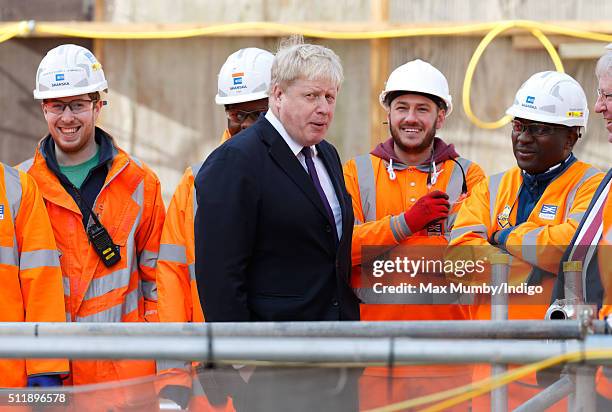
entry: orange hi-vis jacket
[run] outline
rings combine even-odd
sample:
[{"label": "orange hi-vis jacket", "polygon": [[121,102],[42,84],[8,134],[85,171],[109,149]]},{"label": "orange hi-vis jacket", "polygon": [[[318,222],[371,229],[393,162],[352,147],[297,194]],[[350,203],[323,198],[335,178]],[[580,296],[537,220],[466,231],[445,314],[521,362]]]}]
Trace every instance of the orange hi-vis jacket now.
[{"label": "orange hi-vis jacket", "polygon": [[[536,268],[555,274],[563,255],[588,207],[591,198],[603,176],[601,172],[585,163],[576,161],[549,183],[526,221],[511,231],[506,240],[506,251],[513,256],[510,268],[508,284],[515,285],[528,282],[529,278]],[[472,253],[471,259],[482,259],[490,254],[500,253],[498,249],[487,242],[494,232],[516,224],[518,199],[523,181],[521,169],[515,167],[506,172],[495,175],[477,185],[461,209],[451,233],[448,255],[452,256],[456,253],[465,257]],[[508,295],[508,319],[543,319],[551,296],[554,279],[545,277],[541,279],[544,292],[542,296],[535,296],[512,294]],[[538,393],[535,374],[524,377],[520,382],[508,386],[509,408],[514,409]],[[486,299],[473,309],[473,316],[478,319],[491,319],[491,306]],[[488,394],[471,400],[473,411],[490,410],[490,400]],[[474,370],[474,380],[479,381],[490,376],[490,365],[477,365]],[[566,410],[564,402],[556,404],[551,410]]]},{"label": "orange hi-vis jacket", "polygon": [[[357,294],[367,303],[371,294],[370,290],[361,287],[362,246],[380,246],[391,249],[397,246],[426,246],[438,249],[442,253],[462,199],[463,174],[461,168],[452,160],[448,158],[437,164],[437,169],[441,171],[430,190],[427,186],[429,166],[407,166],[385,155],[392,151],[392,139],[380,145],[370,154],[359,156],[348,161],[344,167],[344,175],[347,189],[352,198],[353,207],[356,223],[354,229],[352,243],[352,262],[353,266],[351,282]],[[422,304],[418,301],[413,304],[360,304],[361,320],[368,321],[401,320],[460,320],[469,319],[469,308],[456,304]],[[427,228],[417,233],[411,233],[406,229],[398,231],[397,227],[406,225],[403,214],[422,196],[433,190],[440,190],[448,193],[451,206],[449,217],[441,224],[442,232],[428,233]],[[484,177],[484,173],[478,165],[457,155],[453,148],[436,139],[434,153],[448,148],[457,162],[463,166],[468,192]],[[368,368],[368,374],[384,374],[383,368]],[[411,372],[401,373],[405,368],[396,368],[395,375],[411,376]],[[431,368],[431,373],[437,373],[438,369]],[[418,368],[418,373],[422,373],[424,368]],[[413,281],[418,282],[418,276]]]},{"label": "orange hi-vis jacket", "polygon": [[[353,270],[351,281],[359,296],[363,296],[368,292],[360,289],[360,266],[362,262],[362,246],[382,246],[391,249],[397,246],[416,245],[446,246],[449,234],[461,202],[462,186],[464,182],[462,170],[454,161],[447,159],[438,164],[437,168],[441,171],[431,189],[427,188],[428,166],[407,166],[397,161],[390,162],[377,154],[366,154],[348,161],[344,168],[344,173],[347,189],[352,198],[356,224],[354,228],[352,244],[352,258]],[[457,305],[428,305],[421,307],[411,305],[361,304],[361,320],[433,320],[466,319],[464,311]],[[451,206],[449,217],[441,225],[442,232],[430,233],[425,229],[417,233],[410,233],[404,219],[404,213],[421,197],[433,190],[440,190],[448,193]],[[476,164],[455,154],[453,157],[463,166],[468,192],[484,177],[483,170]],[[391,142],[387,141],[372,152],[378,154],[385,146],[387,152],[392,150]],[[451,146],[447,146],[440,140],[436,138],[436,147],[447,147],[454,152]]]},{"label": "orange hi-vis jacket", "polygon": [[[0,312],[0,322],[65,322],[64,298],[61,271],[59,265],[59,257],[50,222],[41,196],[35,181],[28,175],[0,163],[0,284],[0,301],[2,305]],[[0,387],[22,387],[26,385],[27,376],[55,374],[68,374],[69,367],[67,360],[21,359],[0,360]]]},{"label": "orange hi-vis jacket", "polygon": [[[526,222],[515,227],[507,237],[505,248],[513,257],[509,275],[509,284],[516,285],[527,282],[535,267],[551,273],[556,273],[563,254],[570,242],[597,186],[604,176],[602,172],[581,161],[576,161],[549,183]],[[520,168],[516,167],[505,172],[495,175],[477,185],[472,194],[465,202],[459,213],[451,234],[449,253],[454,253],[454,246],[473,247],[474,259],[481,259],[489,254],[498,253],[499,249],[490,245],[488,241],[494,233],[506,227],[515,225],[516,220],[518,199],[522,184],[522,174]],[[509,295],[509,319],[543,319],[547,308],[554,279],[543,278],[545,295],[537,297],[537,301],[528,296]],[[490,304],[478,305],[476,313],[477,319],[490,319]]]},{"label": "orange hi-vis jacket", "polygon": [[[194,179],[202,165],[201,161],[187,168],[182,177],[169,204],[161,237],[160,253],[157,265],[158,306],[160,322],[203,322],[204,318],[195,281],[195,247],[194,222],[197,203],[195,192]],[[221,138],[220,145],[228,140],[231,136],[226,128]]]},{"label": "orange hi-vis jacket", "polygon": [[[197,206],[194,179],[203,163],[201,162],[188,167],[185,171],[177,187],[168,207],[161,238],[160,252],[157,264],[158,308],[160,322],[204,322],[204,316],[199,297],[195,275],[195,245],[194,222]],[[160,386],[171,385],[178,385],[188,387],[192,387],[192,376],[188,372],[190,364],[179,361],[157,361],[157,369],[161,376]],[[195,396],[189,406],[195,410],[215,410],[208,403],[204,396]],[[226,128],[221,138],[220,144],[228,140],[231,136]],[[231,401],[225,406],[220,406],[218,410],[232,411]]]},{"label": "orange hi-vis jacket", "polygon": [[[105,137],[112,142],[112,160],[109,160],[106,179],[92,209],[115,243],[120,247],[121,260],[109,268],[105,266],[91,245],[82,223],[82,213],[73,199],[47,164],[39,145],[34,157],[21,165],[37,182],[43,195],[60,253],[60,261],[65,283],[66,310],[72,322],[133,322],[158,321],[157,308],[156,265],[165,212],[158,178],[148,167],[115,146],[110,137]],[[155,361],[97,360],[97,361],[71,361],[72,383],[76,385],[116,381],[155,374]],[[123,390],[125,404],[129,403],[143,394],[131,394],[129,390]],[[121,399],[114,398],[115,404],[121,404]]]}]

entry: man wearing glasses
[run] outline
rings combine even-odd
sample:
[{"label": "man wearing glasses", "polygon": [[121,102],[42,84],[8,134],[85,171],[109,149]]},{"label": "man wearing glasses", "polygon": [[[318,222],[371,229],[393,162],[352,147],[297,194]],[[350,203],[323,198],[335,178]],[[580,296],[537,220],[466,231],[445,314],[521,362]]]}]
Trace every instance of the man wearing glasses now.
[{"label": "man wearing glasses", "polygon": [[[204,322],[204,316],[200,303],[195,277],[194,215],[197,209],[195,198],[194,176],[198,173],[201,163],[187,168],[170,202],[163,230],[157,269],[158,303],[160,322]],[[225,106],[228,126],[221,137],[221,143],[250,126],[268,109],[268,93],[270,82],[270,72],[274,57],[273,53],[257,48],[246,48],[238,51],[229,56],[218,74],[218,90],[215,100],[217,104]],[[181,362],[158,362],[158,368],[160,372],[173,370],[174,378],[164,378],[165,386],[159,396],[172,399],[186,409],[190,397],[191,375],[180,369],[186,366]],[[197,404],[206,405],[207,400],[199,396],[192,401],[193,408]]]},{"label": "man wearing glasses", "polygon": [[[63,275],[67,317],[74,322],[140,322],[158,320],[155,269],[165,211],[161,196],[159,180],[148,167],[119,148],[112,137],[95,124],[104,103],[99,94],[108,87],[101,65],[92,53],[81,46],[67,44],[51,49],[42,60],[37,71],[34,98],[39,100],[50,133],[38,144],[34,157],[20,165],[21,169],[28,172],[36,181],[43,195],[60,253],[60,264]],[[76,385],[118,381],[155,374],[155,362],[148,360],[73,360],[70,365],[70,378],[66,383]],[[158,404],[153,385],[144,384],[107,391],[93,399],[96,394],[80,395],[76,403],[83,402],[81,409],[88,409],[93,401],[101,411],[130,406],[155,410]]]},{"label": "man wearing glasses", "polygon": [[[530,296],[518,293],[509,295],[508,319],[543,319],[551,296],[552,287],[564,250],[570,242],[596,188],[603,176],[600,171],[577,159],[572,153],[574,145],[582,135],[588,119],[588,103],[582,87],[570,75],[548,71],[534,74],[519,89],[507,114],[513,116],[511,135],[513,150],[517,163],[517,167],[491,177],[477,185],[469,198],[464,202],[451,233],[450,254],[457,253],[471,246],[475,259],[483,259],[498,249],[513,256],[508,283],[515,286],[522,284],[543,286],[543,294]],[[519,384],[509,385],[509,408],[513,409],[538,392],[534,375]],[[491,305],[485,300],[474,309],[477,319],[490,319]],[[473,402],[474,410],[486,410],[491,406],[482,396]],[[476,379],[485,378],[488,372],[482,368],[477,368]]]}]

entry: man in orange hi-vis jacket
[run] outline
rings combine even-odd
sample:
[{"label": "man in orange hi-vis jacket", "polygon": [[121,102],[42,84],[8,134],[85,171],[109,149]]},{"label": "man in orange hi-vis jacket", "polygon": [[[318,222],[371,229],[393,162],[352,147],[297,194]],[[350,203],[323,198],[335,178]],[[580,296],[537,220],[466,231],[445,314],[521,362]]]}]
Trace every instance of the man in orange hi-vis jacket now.
[{"label": "man in orange hi-vis jacket", "polygon": [[[473,253],[475,259],[482,259],[501,250],[512,256],[508,285],[515,287],[517,292],[509,294],[508,319],[543,319],[545,314],[560,261],[576,230],[603,175],[600,171],[576,159],[571,151],[587,125],[588,106],[585,94],[580,84],[567,74],[549,71],[534,74],[519,89],[507,114],[513,116],[511,138],[517,167],[493,176],[477,185],[460,210],[451,235],[449,255],[456,253]],[[538,392],[534,374],[517,383],[509,385],[508,394],[509,408],[514,409]],[[491,319],[491,304],[486,300],[475,309],[477,319]],[[491,406],[486,396],[473,400],[473,410],[488,410]],[[476,368],[475,376],[477,380],[488,376],[488,371],[484,368]],[[531,295],[524,293],[527,287],[541,287],[540,292]]]},{"label": "man in orange hi-vis jacket", "polygon": [[[157,321],[157,290],[155,280],[155,269],[165,212],[158,178],[148,167],[119,148],[112,137],[95,124],[104,103],[100,93],[108,88],[101,64],[92,53],[81,46],[67,44],[51,49],[42,60],[37,71],[34,98],[39,100],[50,133],[38,144],[34,157],[19,166],[35,179],[42,193],[60,252],[60,262],[65,284],[66,311],[71,322],[134,322]],[[89,393],[77,397],[77,402],[86,402],[83,409],[95,403],[100,410],[114,410],[133,407],[151,410],[157,409],[159,404],[152,380],[156,373],[154,360],[72,360],[69,384],[77,385],[103,383],[121,386],[96,394]],[[149,376],[152,382],[129,385],[120,381]]]},{"label": "man in orange hi-vis jacket", "polygon": [[[0,276],[2,283],[0,290],[0,301],[2,305],[0,312],[0,322],[64,322],[66,317],[65,312],[63,287],[58,254],[51,226],[42,198],[35,182],[30,176],[0,163]],[[0,387],[49,386],[61,386],[62,375],[67,375],[69,369],[67,360],[20,359],[0,360]]]},{"label": "man in orange hi-vis jacket", "polygon": [[[363,302],[360,306],[361,319],[367,321],[398,320],[469,320],[469,307],[450,302],[426,300],[419,294],[403,296],[401,302],[376,301],[376,293],[363,283],[362,262],[362,247],[374,247],[403,257],[409,246],[411,251],[423,245],[422,253],[443,253],[459,206],[475,185],[484,178],[484,173],[478,165],[460,156],[452,145],[435,136],[453,109],[447,81],[444,75],[432,65],[421,60],[414,60],[399,67],[392,72],[380,97],[380,102],[387,111],[391,137],[371,152],[348,161],[344,168],[344,173],[347,189],[352,198],[356,224],[352,240],[352,285]],[[442,365],[438,366],[399,367],[392,370],[393,383],[389,387],[390,369],[381,367],[367,368],[360,380],[360,407],[369,409],[471,383],[471,368]],[[416,275],[416,284],[421,281],[420,275]],[[457,410],[465,410],[467,406],[463,405]]]},{"label": "man in orange hi-vis jacket", "polygon": [[[162,235],[157,271],[158,299],[158,307],[161,322],[203,322],[204,318],[195,281],[194,218],[197,207],[194,180],[202,163],[187,168],[177,188],[169,205]],[[268,108],[268,92],[270,81],[270,71],[274,57],[270,52],[256,48],[245,48],[230,55],[220,70],[218,78],[218,92],[215,98],[216,103],[225,106],[228,122],[228,126],[221,139],[221,143],[253,124],[261,113],[265,113]],[[165,376],[162,383],[166,386],[161,391],[162,395],[172,392],[178,394],[173,398],[180,399],[185,407],[191,394],[191,375],[184,370],[185,365],[181,362],[158,362],[158,370],[172,372],[172,377]],[[191,402],[191,408],[202,410],[213,407],[204,396],[195,396]],[[227,409],[232,409],[231,402],[227,402]],[[197,395],[197,388],[193,393]]]}]

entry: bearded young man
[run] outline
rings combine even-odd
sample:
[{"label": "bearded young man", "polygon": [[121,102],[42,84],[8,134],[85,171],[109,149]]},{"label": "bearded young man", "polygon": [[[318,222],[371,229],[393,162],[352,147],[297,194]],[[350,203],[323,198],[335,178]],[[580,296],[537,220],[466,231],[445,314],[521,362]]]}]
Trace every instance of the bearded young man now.
[{"label": "bearded young man", "polygon": [[[485,177],[479,165],[459,156],[454,147],[436,136],[437,130],[441,129],[452,110],[452,101],[446,77],[432,65],[421,60],[414,60],[399,67],[392,72],[380,97],[380,102],[387,111],[391,137],[371,152],[351,160],[343,167],[347,190],[351,194],[356,224],[354,228],[352,244],[352,285],[364,303],[360,305],[361,319],[367,321],[390,320],[458,320],[469,319],[468,307],[450,301],[435,301],[421,294],[404,295],[402,302],[381,300],[361,281],[362,247],[375,246],[377,250],[401,257],[407,249],[397,246],[426,246],[433,252],[443,252],[459,206],[475,185]],[[394,368],[392,391],[387,391],[389,368],[367,368],[360,382],[360,406],[368,409],[469,383],[471,379],[469,368],[444,366],[426,367]],[[417,283],[422,280],[418,276],[412,279]]]}]

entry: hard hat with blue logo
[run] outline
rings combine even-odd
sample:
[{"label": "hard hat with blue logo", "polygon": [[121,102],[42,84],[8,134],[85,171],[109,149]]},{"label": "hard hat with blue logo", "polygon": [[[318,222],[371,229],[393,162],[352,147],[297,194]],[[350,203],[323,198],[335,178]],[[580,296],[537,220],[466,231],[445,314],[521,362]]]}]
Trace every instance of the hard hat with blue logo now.
[{"label": "hard hat with blue logo", "polygon": [[74,96],[107,90],[108,86],[101,65],[91,51],[81,46],[70,44],[63,44],[49,51],[39,64],[36,76],[36,87],[33,93],[35,99],[45,99]]},{"label": "hard hat with blue logo", "polygon": [[452,111],[452,98],[449,91],[449,86],[446,78],[439,70],[429,63],[419,59],[417,59],[406,63],[396,68],[390,75],[385,85],[385,89],[380,93],[379,100],[381,105],[388,110],[390,103],[388,97],[391,93],[398,92],[404,92],[408,93],[412,92],[432,96],[435,100],[439,100],[444,103],[446,111],[445,115],[448,116]]},{"label": "hard hat with blue logo", "polygon": [[271,69],[274,59],[274,55],[267,51],[257,48],[246,48],[237,51],[229,56],[221,68],[218,77],[218,91],[214,101],[219,105],[235,104],[267,98],[269,91],[271,75]]},{"label": "hard hat with blue logo", "polygon": [[570,76],[564,73],[553,71],[546,71],[534,74],[520,87],[516,94],[513,104],[507,109],[506,114],[512,116],[535,121],[562,125],[570,127],[577,126],[586,127],[589,113],[587,99],[584,91],[580,84]]}]

